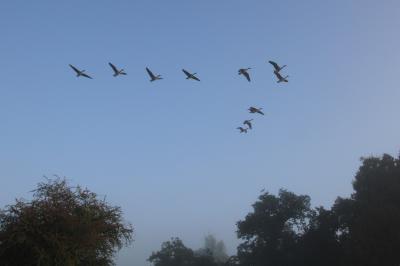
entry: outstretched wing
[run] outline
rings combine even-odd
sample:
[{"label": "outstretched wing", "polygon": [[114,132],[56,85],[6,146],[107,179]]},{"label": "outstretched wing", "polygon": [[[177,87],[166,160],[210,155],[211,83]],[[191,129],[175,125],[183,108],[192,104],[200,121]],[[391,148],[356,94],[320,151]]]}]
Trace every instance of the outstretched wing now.
[{"label": "outstretched wing", "polygon": [[200,79],[193,75],[191,75],[191,78],[195,80],[200,81]]},{"label": "outstretched wing", "polygon": [[250,76],[248,72],[246,71],[244,71],[243,74],[250,83]]},{"label": "outstretched wing", "polygon": [[70,67],[78,74],[82,73],[81,72],[80,70],[73,66],[74,65],[69,64]]},{"label": "outstretched wing", "polygon": [[81,73],[81,76],[91,79],[93,78],[87,74],[83,73]]},{"label": "outstretched wing", "polygon": [[184,69],[181,70],[185,73],[185,74],[187,77],[191,77],[193,75]]},{"label": "outstretched wing", "polygon": [[275,69],[277,71],[281,70],[280,69],[279,65],[275,62],[273,61],[268,61]]},{"label": "outstretched wing", "polygon": [[146,67],[146,70],[151,79],[155,79],[156,77],[155,76],[150,69]]},{"label": "outstretched wing", "polygon": [[246,125],[251,129],[252,129],[252,125],[250,121],[252,120],[246,120],[242,123]]},{"label": "outstretched wing", "polygon": [[113,70],[116,75],[118,72],[119,72],[115,65],[114,65],[111,63],[109,63],[110,66]]}]

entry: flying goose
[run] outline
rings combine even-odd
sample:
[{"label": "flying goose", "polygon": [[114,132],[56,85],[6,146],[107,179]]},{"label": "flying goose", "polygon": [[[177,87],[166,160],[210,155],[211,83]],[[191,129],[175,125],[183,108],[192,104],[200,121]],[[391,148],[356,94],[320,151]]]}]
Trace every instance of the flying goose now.
[{"label": "flying goose", "polygon": [[284,82],[288,82],[287,78],[289,77],[288,75],[284,77],[277,71],[275,69],[274,73],[278,79],[277,82],[277,83]]},{"label": "flying goose", "polygon": [[261,110],[263,109],[261,108],[251,107],[248,109],[250,113],[258,113],[262,115],[264,115],[264,114]]},{"label": "flying goose", "polygon": [[111,63],[109,63],[110,66],[114,72],[113,76],[116,77],[120,75],[127,75],[125,71],[124,73],[124,69],[120,69],[120,70],[114,65]]},{"label": "flying goose", "polygon": [[250,122],[254,119],[248,119],[250,120],[245,120],[243,123],[243,124],[248,126],[249,129],[252,129],[252,123]]},{"label": "flying goose", "polygon": [[152,82],[157,80],[164,79],[160,76],[162,75],[154,75],[152,71],[147,67],[146,66],[146,70],[148,74],[150,77],[150,81]]},{"label": "flying goose", "polygon": [[285,67],[287,66],[285,65],[284,64],[281,68],[276,62],[272,61],[267,61],[274,67],[275,71],[279,72],[280,71]]},{"label": "flying goose", "polygon": [[240,133],[247,133],[247,131],[248,129],[241,127],[237,127],[238,130],[240,130]]},{"label": "flying goose", "polygon": [[193,74],[184,69],[181,70],[185,73],[186,77],[187,75],[186,79],[191,79],[199,81],[201,80],[195,76],[197,73],[193,73]]},{"label": "flying goose", "polygon": [[92,79],[92,77],[85,73],[84,74],[85,70],[80,70],[73,66],[74,65],[69,64],[69,65],[76,73],[76,75],[77,77],[82,76],[87,78]]},{"label": "flying goose", "polygon": [[248,70],[252,69],[250,68],[247,68],[243,69],[239,69],[238,72],[239,75],[244,75],[249,82],[250,82],[250,76],[248,72]]}]

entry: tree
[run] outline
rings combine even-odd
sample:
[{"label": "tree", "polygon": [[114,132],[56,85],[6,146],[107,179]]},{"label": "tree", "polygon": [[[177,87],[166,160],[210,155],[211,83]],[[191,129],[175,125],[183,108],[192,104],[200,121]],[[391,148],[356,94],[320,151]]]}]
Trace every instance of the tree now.
[{"label": "tree", "polygon": [[245,241],[239,245],[237,255],[241,265],[268,266],[293,265],[294,258],[296,250],[296,244],[306,228],[307,220],[311,215],[310,202],[310,197],[303,195],[296,195],[285,190],[280,190],[278,197],[267,193],[261,195],[258,201],[253,204],[254,211],[248,214],[244,220],[237,223],[238,230],[237,231],[238,237]]},{"label": "tree", "polygon": [[96,194],[80,187],[73,188],[68,185],[65,179],[58,178],[54,180],[49,179],[45,182],[39,183],[31,201],[17,200],[15,204],[11,205],[0,211],[0,265],[113,265],[113,259],[116,249],[120,249],[123,245],[128,244],[132,241],[133,227],[129,224],[124,224],[122,218],[122,210],[118,207],[111,206],[104,200],[99,200]]},{"label": "tree", "polygon": [[211,254],[197,254],[191,249],[185,246],[182,241],[178,238],[172,238],[171,240],[163,243],[160,251],[154,252],[152,254],[148,259],[154,266],[216,266],[218,265],[214,260]]},{"label": "tree", "polygon": [[335,266],[344,265],[344,251],[340,240],[339,227],[339,223],[336,215],[333,211],[324,209],[323,207],[319,207],[312,211],[308,224],[304,233],[300,238],[297,244],[295,259],[296,263],[291,265],[306,266],[318,266],[322,265],[329,266]]},{"label": "tree", "polygon": [[229,257],[226,252],[226,248],[224,243],[222,240],[218,242],[214,236],[210,234],[205,237],[204,242],[204,247],[197,251],[196,253],[198,254],[211,255],[215,261],[215,262],[219,263],[223,263],[227,261]]},{"label": "tree", "polygon": [[381,157],[376,157],[362,158],[362,165],[356,175],[353,184],[354,192],[349,199],[338,199],[333,207],[333,209],[338,217],[343,234],[342,239],[342,243],[346,248],[348,255],[348,264],[360,266],[377,266],[379,265],[398,266],[400,261],[400,231],[399,227],[400,221],[400,160],[389,155],[385,154]]}]

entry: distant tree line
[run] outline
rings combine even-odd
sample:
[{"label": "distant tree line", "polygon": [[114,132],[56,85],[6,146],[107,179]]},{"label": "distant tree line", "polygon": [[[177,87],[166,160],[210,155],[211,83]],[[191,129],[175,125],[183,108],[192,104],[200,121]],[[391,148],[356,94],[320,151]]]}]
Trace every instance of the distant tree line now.
[{"label": "distant tree line", "polygon": [[[338,197],[330,210],[323,207],[311,208],[309,195],[297,195],[282,188],[276,196],[266,192],[260,195],[257,201],[252,205],[253,209],[244,219],[237,222],[237,235],[241,242],[234,256],[228,256],[223,242],[210,235],[206,237],[202,249],[196,250],[186,247],[178,237],[162,243],[160,250],[152,253],[148,260],[155,266],[322,266],[400,266],[400,159],[385,154],[381,157],[362,158],[362,163],[353,182],[354,191],[349,198]],[[39,183],[31,201],[21,200],[0,210],[0,265],[9,266],[19,265],[30,266],[38,265],[45,266],[91,266],[114,265],[114,256],[117,250],[131,242],[133,238],[133,227],[122,220],[122,212],[120,208],[109,204],[87,189],[69,186],[65,179],[57,179]]]},{"label": "distant tree line", "polygon": [[154,252],[148,259],[155,266],[231,266],[235,265],[250,266],[400,266],[400,159],[385,154],[381,157],[374,157],[362,158],[362,164],[357,173],[353,182],[354,193],[348,198],[338,197],[332,207],[328,209],[321,207],[311,208],[310,203],[310,197],[306,195],[297,195],[282,188],[277,196],[267,192],[260,195],[257,201],[252,205],[253,209],[245,218],[237,223],[237,237],[243,241],[238,247],[236,255],[222,259],[216,259],[211,249],[207,252],[195,252],[184,245],[180,239],[174,238],[162,244],[161,250]]}]

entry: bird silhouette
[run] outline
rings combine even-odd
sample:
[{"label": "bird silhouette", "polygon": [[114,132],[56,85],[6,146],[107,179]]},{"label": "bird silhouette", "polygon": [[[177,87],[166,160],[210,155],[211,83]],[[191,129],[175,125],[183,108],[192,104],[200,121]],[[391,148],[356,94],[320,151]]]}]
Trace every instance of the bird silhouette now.
[{"label": "bird silhouette", "polygon": [[92,79],[92,77],[85,73],[85,70],[80,70],[72,65],[70,64],[68,65],[76,72],[76,76],[78,77],[82,76],[87,78]]},{"label": "bird silhouette", "polygon": [[251,107],[248,109],[250,113],[258,113],[262,115],[264,115],[264,114],[261,110],[263,109],[261,108]]},{"label": "bird silhouette", "polygon": [[248,70],[252,69],[250,68],[246,68],[244,69],[240,69],[238,70],[238,74],[241,75],[245,76],[245,77],[250,83],[250,76],[248,72]]},{"label": "bird silhouette", "polygon": [[201,80],[195,76],[197,73],[191,73],[184,69],[181,70],[185,73],[186,77],[186,79],[191,79],[199,81]]},{"label": "bird silhouette", "polygon": [[241,133],[247,133],[247,131],[248,129],[241,127],[237,127],[237,128],[240,132]]},{"label": "bird silhouette", "polygon": [[123,70],[125,69],[118,69],[114,64],[110,63],[109,64],[109,65],[112,69],[114,73],[113,76],[116,77],[120,75],[127,75],[125,71]]},{"label": "bird silhouette", "polygon": [[285,65],[284,64],[281,68],[276,62],[272,61],[268,61],[274,68],[276,70],[273,70],[278,72],[280,71],[285,67],[287,66]]},{"label": "bird silhouette", "polygon": [[150,77],[150,81],[152,82],[157,80],[164,79],[160,76],[162,75],[154,75],[152,71],[147,67],[146,66],[146,70],[148,74]]}]

